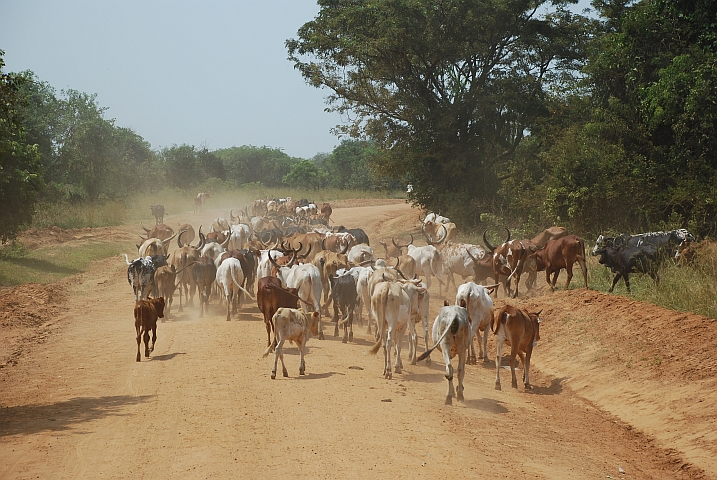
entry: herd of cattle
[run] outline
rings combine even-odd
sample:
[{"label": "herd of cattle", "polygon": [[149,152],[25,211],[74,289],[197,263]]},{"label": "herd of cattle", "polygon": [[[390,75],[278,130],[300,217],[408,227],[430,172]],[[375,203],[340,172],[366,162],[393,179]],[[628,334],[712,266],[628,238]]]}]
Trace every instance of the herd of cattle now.
[{"label": "herd of cattle", "polygon": [[[335,337],[343,329],[343,343],[353,341],[354,318],[375,333],[376,342],[370,353],[383,349],[385,379],[402,370],[401,340],[407,332],[410,364],[424,359],[430,364],[430,354],[436,347],[443,353],[448,383],[446,403],[463,399],[463,380],[466,362],[475,363],[477,358],[487,359],[486,349],[489,331],[498,336],[495,389],[500,389],[502,343],[509,343],[512,387],[516,388],[516,355],[522,360],[524,387],[530,389],[529,368],[533,345],[539,338],[540,312],[529,312],[508,305],[496,309],[491,298],[502,288],[505,296],[517,297],[522,276],[527,289],[534,289],[538,271],[543,271],[552,291],[562,269],[567,270],[567,289],[573,276],[573,265],[578,262],[588,288],[585,241],[562,227],[551,227],[530,239],[512,240],[508,228],[506,241],[494,247],[483,232],[484,246],[455,242],[457,228],[448,218],[432,213],[419,219],[427,245],[415,246],[413,234],[407,243],[392,237],[391,244],[380,242],[385,252],[382,259],[375,253],[364,230],[331,225],[332,206],[288,198],[258,200],[227,219],[215,218],[206,234],[188,224],[179,224],[177,231],[163,223],[165,212],[162,205],[149,205],[156,221],[151,229],[141,225],[146,233],[138,247],[138,257],[131,262],[126,254],[128,280],[135,293],[136,361],[141,361],[140,344],[144,339],[145,357],[149,357],[156,340],[157,319],[170,315],[176,290],[179,294],[179,312],[197,296],[201,318],[212,297],[225,304],[227,321],[241,308],[244,295],[255,299],[263,316],[267,334],[265,357],[274,351],[273,379],[280,359],[284,376],[288,376],[283,357],[283,343],[288,340],[297,344],[300,354],[300,375],[305,373],[306,341],[313,336],[324,339],[320,315],[331,315]],[[629,293],[629,273],[648,274],[658,283],[660,263],[671,256],[682,262],[696,246],[694,236],[683,230],[613,237],[599,237],[591,253],[615,274],[611,289],[622,277]],[[430,287],[435,277],[442,298],[442,286],[457,286],[455,305],[445,302],[432,326],[432,344],[428,340]],[[418,322],[422,327],[426,352],[417,356]],[[458,356],[458,385],[454,390],[451,358]],[[195,200],[195,211],[200,211],[209,194],[201,192]],[[455,274],[470,282],[456,285]],[[479,355],[475,350],[473,339],[478,333]],[[170,245],[175,238],[177,247],[170,253]]]}]

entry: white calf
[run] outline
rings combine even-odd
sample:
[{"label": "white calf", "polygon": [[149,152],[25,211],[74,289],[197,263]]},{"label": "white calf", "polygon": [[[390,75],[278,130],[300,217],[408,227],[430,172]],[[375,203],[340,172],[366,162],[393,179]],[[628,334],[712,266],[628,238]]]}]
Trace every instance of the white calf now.
[{"label": "white calf", "polygon": [[[286,308],[280,307],[273,316],[274,332],[275,355],[271,378],[275,379],[276,375],[278,359],[281,359],[283,376],[288,378],[288,373],[284,363],[283,352],[283,345],[286,340],[296,344],[300,355],[300,360],[299,375],[305,375],[305,364],[306,346],[308,339],[313,336],[317,336],[319,332],[319,312],[306,313],[298,309]],[[265,351],[263,355],[265,358],[271,352],[272,346],[270,345]]]},{"label": "white calf", "polygon": [[470,353],[468,359],[468,364],[476,364],[476,353],[473,339],[477,332],[479,339],[479,343],[480,353],[477,358],[483,358],[484,361],[489,361],[486,348],[492,318],[491,311],[493,307],[493,303],[490,297],[491,288],[486,288],[473,282],[469,282],[459,286],[456,296],[455,305],[466,308],[471,329]]}]

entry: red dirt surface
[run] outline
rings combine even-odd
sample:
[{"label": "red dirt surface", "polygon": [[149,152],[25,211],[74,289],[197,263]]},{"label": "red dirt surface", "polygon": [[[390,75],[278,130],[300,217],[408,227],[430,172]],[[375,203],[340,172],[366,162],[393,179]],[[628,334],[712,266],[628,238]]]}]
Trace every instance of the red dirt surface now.
[{"label": "red dirt surface", "polygon": [[[548,293],[544,288],[534,297],[509,301],[542,313],[541,340],[534,349],[531,372],[533,391],[509,389],[509,370],[501,370],[504,391],[495,391],[495,338],[489,340],[489,361],[467,368],[465,402],[443,405],[446,388],[442,358],[434,353],[432,366],[408,364],[404,347],[404,372],[383,380],[381,356],[366,355],[374,338],[357,325],[354,342],[345,345],[333,336],[333,325],[323,324],[327,339],[308,341],[307,376],[298,376],[298,355],[294,346],[284,346],[289,378],[269,379],[273,357],[262,358],[266,336],[263,322],[253,300],[227,323],[224,309],[213,299],[208,315],[200,320],[198,305],[177,312],[176,305],[167,321],[159,324],[157,345],[150,358],[136,364],[132,290],[126,282],[124,256],[95,263],[90,271],[51,285],[28,285],[0,291],[0,478],[256,478],[260,476],[312,478],[425,478],[446,475],[468,478],[717,478],[716,322],[712,319],[663,309],[619,296],[581,289]],[[377,240],[408,232],[420,233],[417,212],[403,202],[370,202],[344,202],[334,208],[334,223],[367,230],[377,255],[384,254]],[[126,241],[128,255],[136,251],[126,232],[140,230],[139,225],[93,230],[88,234]],[[431,289],[431,310],[434,317],[445,297],[453,304],[455,290],[439,293],[437,281]],[[229,209],[182,216],[181,221],[206,224]]]}]

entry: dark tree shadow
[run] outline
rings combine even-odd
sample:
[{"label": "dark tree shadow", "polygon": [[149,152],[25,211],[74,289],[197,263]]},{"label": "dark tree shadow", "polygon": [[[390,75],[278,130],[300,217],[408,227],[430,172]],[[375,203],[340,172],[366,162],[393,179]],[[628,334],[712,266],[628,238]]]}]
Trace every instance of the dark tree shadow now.
[{"label": "dark tree shadow", "polygon": [[58,265],[46,260],[27,258],[8,258],[6,261],[28,269],[37,270],[35,271],[65,275],[72,275],[80,272],[80,270]]},{"label": "dark tree shadow", "polygon": [[69,430],[82,423],[110,416],[125,416],[124,407],[132,405],[140,404],[154,397],[154,395],[147,395],[138,397],[123,395],[121,396],[75,398],[67,401],[44,405],[24,405],[4,408],[0,408],[0,437],[21,434],[33,434],[45,431],[62,431]]}]

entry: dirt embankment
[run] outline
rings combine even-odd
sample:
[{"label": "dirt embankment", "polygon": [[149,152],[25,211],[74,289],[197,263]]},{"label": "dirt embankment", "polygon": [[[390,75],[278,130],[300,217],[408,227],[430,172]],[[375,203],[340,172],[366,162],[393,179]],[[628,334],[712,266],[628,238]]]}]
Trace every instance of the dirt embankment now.
[{"label": "dirt embankment", "polygon": [[[504,391],[494,391],[495,365],[492,360],[466,368],[466,403],[443,406],[446,384],[441,356],[434,354],[432,365],[408,365],[404,348],[404,372],[384,381],[381,358],[365,355],[374,338],[356,325],[354,342],[343,344],[332,336],[333,326],[325,323],[326,341],[310,340],[306,376],[299,378],[296,348],[284,348],[289,378],[269,379],[273,357],[261,358],[267,337],[256,305],[250,301],[229,323],[224,320],[227,311],[214,300],[206,317],[200,320],[197,306],[188,306],[159,325],[157,347],[150,358],[136,364],[131,290],[126,283],[124,258],[118,258],[60,284],[23,286],[0,291],[0,344],[15,346],[0,353],[0,478],[170,478],[183,477],[254,478],[259,475],[340,478],[399,478],[434,477],[448,470],[469,478],[717,478],[717,388],[717,329],[713,320],[643,304],[624,297],[580,289],[509,301],[542,312],[541,340],[534,351],[531,376],[535,388],[530,392],[509,389],[509,370],[502,370]],[[417,212],[402,202],[336,206],[334,222],[364,228],[374,241],[418,230]],[[456,290],[439,293],[437,283],[431,289],[432,319],[445,298],[452,302]],[[183,215],[180,220],[205,225],[221,211]],[[125,239],[130,226],[84,233]],[[491,336],[488,356],[495,357],[495,340]]]}]

